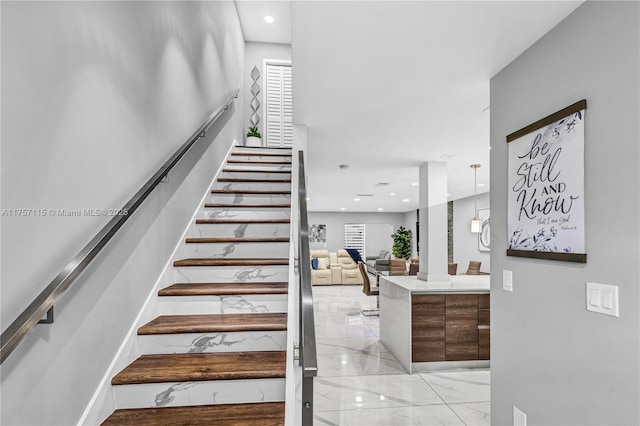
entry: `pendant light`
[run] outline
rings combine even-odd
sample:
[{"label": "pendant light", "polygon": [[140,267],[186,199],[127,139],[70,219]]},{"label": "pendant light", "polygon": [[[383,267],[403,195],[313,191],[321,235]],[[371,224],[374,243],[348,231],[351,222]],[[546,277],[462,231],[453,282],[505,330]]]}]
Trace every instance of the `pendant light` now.
[{"label": "pendant light", "polygon": [[474,215],[471,221],[471,233],[480,233],[481,229],[481,225],[480,221],[477,217],[477,169],[482,166],[479,164],[472,164],[470,167],[474,169]]}]

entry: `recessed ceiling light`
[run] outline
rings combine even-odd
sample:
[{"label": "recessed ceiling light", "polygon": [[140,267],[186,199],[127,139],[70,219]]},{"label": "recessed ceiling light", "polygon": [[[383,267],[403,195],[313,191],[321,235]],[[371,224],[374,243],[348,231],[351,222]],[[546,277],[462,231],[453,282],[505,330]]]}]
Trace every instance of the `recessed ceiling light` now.
[{"label": "recessed ceiling light", "polygon": [[452,195],[449,193],[447,193],[446,196],[449,197]]},{"label": "recessed ceiling light", "polygon": [[265,22],[269,23],[273,23],[274,21],[274,20],[273,16],[268,15],[264,17]]},{"label": "recessed ceiling light", "polygon": [[418,182],[414,182],[410,185],[413,186],[417,186],[420,184]]},{"label": "recessed ceiling light", "polygon": [[493,148],[490,146],[487,148],[490,150]]},{"label": "recessed ceiling light", "polygon": [[354,198],[354,201],[359,202],[360,200],[360,198]]},{"label": "recessed ceiling light", "polygon": [[381,207],[380,206],[377,210],[379,211],[383,211],[384,209]]},{"label": "recessed ceiling light", "polygon": [[343,211],[345,210],[345,207],[340,207],[340,210]]},{"label": "recessed ceiling light", "polygon": [[308,197],[307,196],[306,201],[310,201],[312,199]]},{"label": "recessed ceiling light", "polygon": [[478,183],[478,187],[483,187],[486,185],[484,183],[480,183],[479,185]]},{"label": "recessed ceiling light", "polygon": [[401,201],[405,202],[410,202],[410,199],[406,198]]},{"label": "recessed ceiling light", "polygon": [[396,195],[393,191],[392,193],[391,191],[390,196],[395,196]]}]

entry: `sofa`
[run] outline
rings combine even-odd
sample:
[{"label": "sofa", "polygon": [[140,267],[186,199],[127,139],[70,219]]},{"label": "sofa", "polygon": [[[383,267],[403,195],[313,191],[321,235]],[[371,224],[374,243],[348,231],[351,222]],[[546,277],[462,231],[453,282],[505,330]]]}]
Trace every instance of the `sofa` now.
[{"label": "sofa", "polygon": [[389,261],[391,258],[391,254],[388,250],[383,250],[376,256],[366,256],[366,261],[367,271],[372,274],[376,275],[376,272],[385,271],[389,271]]},{"label": "sofa", "polygon": [[341,249],[336,252],[330,252],[327,250],[311,250],[310,254],[311,260],[311,277],[312,285],[352,284],[363,284],[363,278],[357,265],[346,251]]}]

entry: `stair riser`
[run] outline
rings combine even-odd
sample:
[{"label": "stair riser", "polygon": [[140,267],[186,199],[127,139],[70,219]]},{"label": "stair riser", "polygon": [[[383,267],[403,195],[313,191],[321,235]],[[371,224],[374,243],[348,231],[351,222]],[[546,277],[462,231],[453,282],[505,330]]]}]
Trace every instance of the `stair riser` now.
[{"label": "stair riser", "polygon": [[257,164],[237,163],[227,163],[226,168],[237,170],[247,170],[256,171],[254,170],[265,171],[283,170],[291,172],[292,166],[289,164],[285,165],[281,164],[263,164],[255,163]]},{"label": "stair riser", "polygon": [[238,238],[245,237],[290,237],[290,224],[239,224],[203,224],[192,226],[189,231],[187,237],[192,238],[221,237],[234,237]]},{"label": "stair riser", "polygon": [[226,172],[227,171],[220,173],[219,177],[224,178],[230,178],[253,179],[275,179],[279,180],[284,179],[291,179],[291,173],[275,173],[271,173],[268,171],[258,172],[260,173],[252,172],[244,172],[240,171]]},{"label": "stair riser", "polygon": [[133,408],[181,406],[212,404],[220,404],[283,401],[285,393],[285,379],[246,379],[242,380],[227,380],[192,382],[175,382],[113,386],[117,405],[118,408]]},{"label": "stair riser", "polygon": [[249,190],[270,191],[277,190],[275,191],[291,190],[291,183],[283,183],[261,182],[217,182],[213,185],[213,189],[240,190]]},{"label": "stair riser", "polygon": [[175,276],[175,282],[240,282],[244,281],[253,282],[267,281],[284,282],[288,281],[289,274],[288,265],[271,265],[267,266],[216,266],[180,267],[174,268]]},{"label": "stair riser", "polygon": [[285,258],[289,256],[289,243],[276,242],[264,243],[243,243],[193,243],[185,244],[182,248],[183,257],[190,258],[253,258],[266,257]]},{"label": "stair riser", "polygon": [[247,331],[243,332],[192,333],[156,335],[139,335],[139,341],[143,354],[203,353],[236,352],[286,350],[286,331]]},{"label": "stair riser", "polygon": [[287,294],[265,294],[263,295],[243,295],[221,296],[166,296],[160,297],[158,306],[161,315],[185,315],[239,313],[256,313],[277,312],[282,313],[287,312]]},{"label": "stair riser", "polygon": [[205,208],[203,214],[200,218],[207,219],[253,219],[257,220],[270,219],[289,219],[291,215],[290,208],[274,208],[258,210],[248,209]]},{"label": "stair riser", "polygon": [[288,194],[267,194],[263,195],[253,194],[212,194],[209,198],[209,202],[214,203],[237,204],[291,204],[291,196]]}]

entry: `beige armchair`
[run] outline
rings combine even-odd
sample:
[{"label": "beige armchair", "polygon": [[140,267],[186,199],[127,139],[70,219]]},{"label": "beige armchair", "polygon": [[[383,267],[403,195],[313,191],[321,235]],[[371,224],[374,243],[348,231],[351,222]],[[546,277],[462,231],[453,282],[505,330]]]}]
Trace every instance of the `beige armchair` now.
[{"label": "beige armchair", "polygon": [[342,283],[341,270],[336,257],[336,253],[331,253],[327,250],[311,250],[310,255],[312,259],[317,257],[318,261],[318,269],[311,269],[311,277],[312,285],[323,285],[340,284]]},{"label": "beige armchair", "polygon": [[337,252],[337,262],[341,269],[341,284],[350,284],[359,285],[363,284],[363,278],[359,268],[357,264],[351,257],[346,250],[340,248]]}]

